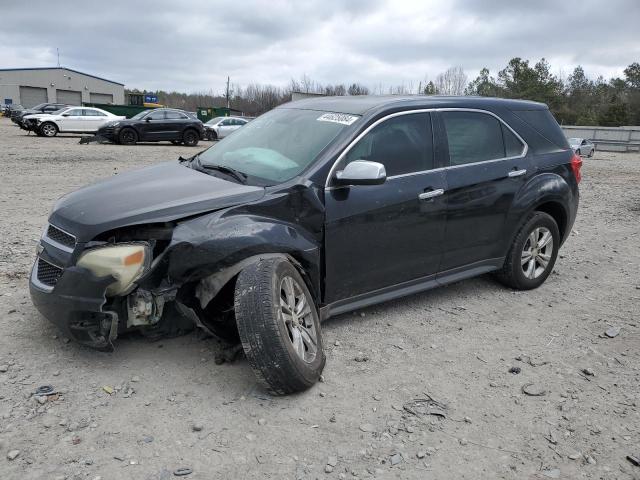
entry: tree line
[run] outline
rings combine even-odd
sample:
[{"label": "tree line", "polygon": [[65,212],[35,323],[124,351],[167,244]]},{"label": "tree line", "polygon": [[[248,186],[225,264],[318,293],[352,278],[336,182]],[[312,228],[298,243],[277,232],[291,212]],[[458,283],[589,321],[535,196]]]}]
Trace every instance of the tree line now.
[{"label": "tree line", "polygon": [[227,96],[213,91],[192,93],[157,91],[158,102],[168,106],[193,111],[198,107],[220,107],[228,105],[250,116],[256,116],[290,100],[293,92],[312,93],[326,95],[409,94],[472,95],[532,100],[547,103],[559,123],[571,125],[594,125],[607,126],[640,125],[640,63],[634,62],[624,69],[624,78],[615,77],[607,80],[600,76],[594,80],[589,78],[582,67],[578,66],[567,76],[553,74],[549,63],[543,58],[534,64],[516,56],[494,76],[489,69],[483,68],[475,79],[470,81],[462,68],[458,66],[450,68],[433,79],[393,86],[379,85],[370,88],[361,83],[343,84],[321,84],[305,75],[299,80],[292,80],[284,87],[256,83],[245,86],[232,85]]}]

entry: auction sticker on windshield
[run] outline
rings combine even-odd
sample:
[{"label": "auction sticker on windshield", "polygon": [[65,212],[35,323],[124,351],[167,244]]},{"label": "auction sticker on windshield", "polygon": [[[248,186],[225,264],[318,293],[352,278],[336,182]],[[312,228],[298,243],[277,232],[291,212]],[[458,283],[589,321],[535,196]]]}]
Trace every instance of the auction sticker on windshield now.
[{"label": "auction sticker on windshield", "polygon": [[350,125],[354,123],[358,118],[358,116],[336,113],[326,113],[317,118],[318,121],[321,121],[337,123],[346,125]]}]

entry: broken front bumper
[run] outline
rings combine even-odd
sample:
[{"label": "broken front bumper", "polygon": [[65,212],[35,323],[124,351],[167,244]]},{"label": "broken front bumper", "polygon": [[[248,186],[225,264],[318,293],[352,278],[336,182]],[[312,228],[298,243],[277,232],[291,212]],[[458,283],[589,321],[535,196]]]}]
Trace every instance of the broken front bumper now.
[{"label": "broken front bumper", "polygon": [[73,266],[62,269],[53,286],[43,283],[43,279],[49,283],[54,265],[38,257],[32,269],[30,277],[30,293],[33,303],[41,314],[60,328],[65,335],[77,342],[94,348],[106,350],[112,349],[112,341],[116,338],[118,329],[118,314],[114,311],[102,310],[106,302],[105,295],[106,288],[113,282],[113,277],[98,278],[86,269]]}]

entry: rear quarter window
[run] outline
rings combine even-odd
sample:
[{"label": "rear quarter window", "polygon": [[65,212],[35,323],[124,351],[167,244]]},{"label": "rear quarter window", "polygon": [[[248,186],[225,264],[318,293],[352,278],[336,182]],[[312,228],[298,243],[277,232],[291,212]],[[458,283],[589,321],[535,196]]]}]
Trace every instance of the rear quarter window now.
[{"label": "rear quarter window", "polygon": [[539,109],[535,110],[515,110],[511,112],[526,123],[542,136],[549,141],[561,149],[565,149],[569,148],[567,140],[562,130],[553,116],[548,109]]}]

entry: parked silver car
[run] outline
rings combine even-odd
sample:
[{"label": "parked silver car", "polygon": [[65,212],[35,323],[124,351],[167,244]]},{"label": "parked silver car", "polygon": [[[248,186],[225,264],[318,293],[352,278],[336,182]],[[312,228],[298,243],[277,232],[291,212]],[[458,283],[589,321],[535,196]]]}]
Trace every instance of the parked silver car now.
[{"label": "parked silver car", "polygon": [[568,142],[577,155],[586,156],[590,158],[594,156],[595,150],[595,146],[590,140],[581,138],[568,138]]},{"label": "parked silver car", "polygon": [[234,117],[230,116],[228,117],[215,117],[204,124],[207,134],[208,139],[213,140],[221,139],[248,123],[249,120],[241,117]]}]

